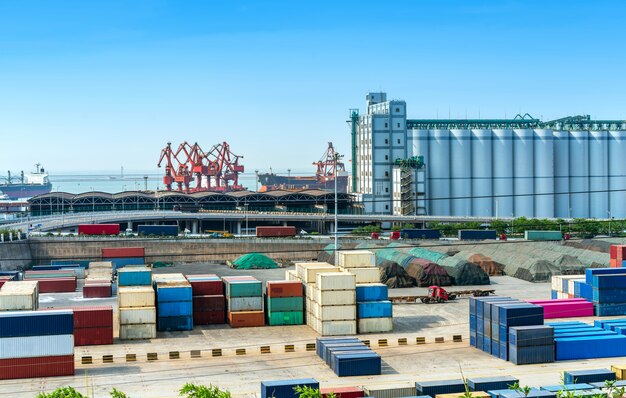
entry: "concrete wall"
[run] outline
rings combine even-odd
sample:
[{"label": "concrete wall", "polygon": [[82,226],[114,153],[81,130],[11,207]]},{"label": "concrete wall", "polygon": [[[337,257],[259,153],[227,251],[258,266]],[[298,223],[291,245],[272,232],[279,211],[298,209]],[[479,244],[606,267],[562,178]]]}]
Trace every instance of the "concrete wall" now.
[{"label": "concrete wall", "polygon": [[29,240],[20,240],[22,241],[6,242],[0,243],[0,270],[4,271],[9,270],[20,270],[26,268],[31,264],[32,260]]},{"label": "concrete wall", "polygon": [[184,240],[164,239],[131,239],[99,238],[30,238],[30,253],[35,264],[46,264],[55,259],[85,259],[95,261],[100,260],[101,249],[111,247],[144,247],[146,252],[146,262],[151,263],[158,261],[167,262],[199,262],[233,260],[243,254],[254,252],[261,252],[276,260],[309,260],[317,258],[319,251],[330,242],[317,240],[269,239],[191,239]]}]

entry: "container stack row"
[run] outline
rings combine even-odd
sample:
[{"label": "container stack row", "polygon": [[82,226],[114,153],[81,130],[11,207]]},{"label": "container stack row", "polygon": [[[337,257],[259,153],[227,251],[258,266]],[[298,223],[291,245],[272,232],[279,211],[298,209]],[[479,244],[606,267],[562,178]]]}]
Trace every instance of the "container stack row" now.
[{"label": "container stack row", "polygon": [[544,308],[544,319],[564,318],[571,317],[579,317],[594,316],[594,308],[592,303],[582,298],[574,298],[572,299],[537,300],[530,300],[526,302],[540,306]]},{"label": "container stack row", "polygon": [[[555,354],[555,360],[573,360],[622,356],[626,356],[626,335],[619,334],[615,331],[610,330],[612,321],[599,321],[594,326],[579,322],[559,322],[546,324],[554,328]],[[605,325],[609,330],[604,329]],[[603,322],[607,322],[606,326]]]},{"label": "container stack row", "polygon": [[316,350],[317,354],[335,373],[338,377],[353,376],[380,375],[382,367],[381,356],[373,351],[366,345],[356,338],[317,338],[316,345]]},{"label": "container stack row", "polygon": [[555,361],[555,349],[554,328],[546,325],[537,325],[533,326],[523,326],[511,327],[509,330],[509,361],[517,365],[545,363],[550,363]]},{"label": "container stack row", "polygon": [[155,292],[152,286],[127,286],[125,287],[119,287],[118,292],[119,320],[120,324],[119,329],[119,337],[124,340],[145,339],[156,338],[156,328],[157,314],[155,304]]},{"label": "container stack row", "polygon": [[306,290],[308,298],[307,303],[311,305],[307,309],[307,323],[322,336],[349,335],[356,335],[356,290],[355,275],[349,273],[335,272],[318,272],[316,276],[316,282],[307,284]]},{"label": "container stack row", "polygon": [[224,283],[227,309],[227,316],[228,322],[231,327],[252,327],[265,325],[265,313],[263,307],[263,299],[262,282],[251,276],[234,276],[230,277],[222,277]]},{"label": "container stack row", "polygon": [[575,281],[584,282],[585,280],[585,275],[554,275],[551,279],[551,299],[568,299],[575,298]]},{"label": "container stack row", "polygon": [[624,267],[626,259],[626,245],[611,245],[610,250],[610,268],[620,268]]},{"label": "container stack row", "polygon": [[39,307],[39,300],[38,281],[6,281],[0,289],[0,311],[36,311]]},{"label": "container stack row", "polygon": [[86,274],[86,269],[88,266],[80,264],[70,264],[54,265],[37,265],[32,267],[32,271],[73,271],[77,279],[84,279]]},{"label": "container stack row", "polygon": [[0,312],[0,379],[10,379],[61,376],[74,376],[74,323],[72,310],[54,310],[52,311],[16,311]]},{"label": "container stack row", "polygon": [[266,284],[266,293],[265,298],[267,321],[268,325],[272,326],[283,325],[301,325],[304,321],[304,307],[303,286],[301,282],[297,281],[268,281]]},{"label": "container stack row", "polygon": [[186,276],[192,288],[193,312],[193,321],[194,325],[224,324],[226,321],[226,300],[224,294],[224,285],[221,279],[215,274],[209,274],[205,275],[190,275]]},{"label": "container stack row", "polygon": [[626,275],[622,268],[590,268],[586,270],[586,282],[592,286],[592,291],[593,303],[596,316],[603,316],[626,315]]},{"label": "container stack row", "polygon": [[124,247],[122,248],[101,248],[101,254],[102,260],[112,262],[114,270],[130,265],[141,265],[145,264],[145,249],[142,247]]},{"label": "container stack row", "polygon": [[356,284],[357,315],[357,329],[358,333],[378,333],[389,332],[393,330],[392,303],[388,299],[388,286],[381,283],[371,283],[367,284]]},{"label": "container stack row", "polygon": [[475,347],[504,360],[509,360],[509,328],[516,326],[524,326],[543,325],[544,321],[543,314],[543,308],[539,306],[506,297],[493,296],[489,297],[470,297],[470,345]]},{"label": "container stack row", "polygon": [[77,283],[76,273],[72,270],[52,270],[48,271],[25,271],[24,276],[25,280],[39,281],[39,293],[53,293],[72,292],[76,291]]},{"label": "container stack row", "polygon": [[79,307],[73,308],[74,320],[74,342],[75,346],[104,345],[113,344],[113,310],[111,306],[99,306],[95,307]]},{"label": "container stack row", "polygon": [[98,298],[111,297],[113,293],[112,290],[113,263],[107,261],[105,262],[91,262],[88,269],[86,271],[85,283],[83,287],[83,298]]},{"label": "container stack row", "polygon": [[193,329],[193,304],[192,287],[186,278],[181,274],[160,274],[153,277],[153,285],[156,295],[157,319],[157,331],[184,331]]}]

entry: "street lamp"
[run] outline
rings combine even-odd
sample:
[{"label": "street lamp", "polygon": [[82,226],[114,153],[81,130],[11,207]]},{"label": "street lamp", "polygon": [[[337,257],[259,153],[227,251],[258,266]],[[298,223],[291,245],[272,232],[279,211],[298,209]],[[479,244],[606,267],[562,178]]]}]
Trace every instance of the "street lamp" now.
[{"label": "street lamp", "polygon": [[338,181],[337,165],[338,161],[342,156],[335,152],[333,159],[334,163],[334,168],[333,172],[334,176],[334,214],[334,262],[335,266],[339,265],[338,264],[338,196],[337,179]]}]

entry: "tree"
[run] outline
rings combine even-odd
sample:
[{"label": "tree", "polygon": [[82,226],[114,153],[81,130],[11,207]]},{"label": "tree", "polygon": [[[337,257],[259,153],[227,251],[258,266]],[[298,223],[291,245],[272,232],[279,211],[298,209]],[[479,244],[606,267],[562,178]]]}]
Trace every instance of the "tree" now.
[{"label": "tree", "polygon": [[50,393],[39,393],[35,398],[88,398],[74,389],[73,387],[68,386],[66,387],[60,387]]},{"label": "tree", "polygon": [[222,390],[216,386],[211,384],[208,386],[200,385],[196,385],[191,383],[187,383],[180,389],[179,394],[180,396],[188,398],[231,398],[231,393],[227,390]]},{"label": "tree", "polygon": [[[293,388],[297,395],[298,394],[299,398],[323,398],[320,390],[312,387],[306,386],[297,386]],[[333,392],[331,392],[325,395],[326,398],[336,398],[336,394]]]}]

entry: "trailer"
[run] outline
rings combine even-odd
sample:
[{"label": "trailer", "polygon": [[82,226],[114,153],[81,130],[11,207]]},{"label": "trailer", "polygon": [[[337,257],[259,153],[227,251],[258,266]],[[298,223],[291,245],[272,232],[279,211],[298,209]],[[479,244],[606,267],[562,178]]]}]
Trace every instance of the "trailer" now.
[{"label": "trailer", "polygon": [[464,296],[468,296],[479,297],[488,296],[491,294],[495,294],[495,289],[481,290],[483,289],[468,290],[452,291],[448,292],[444,288],[437,286],[430,286],[429,288],[428,295],[403,296],[393,297],[389,297],[389,300],[395,303],[402,303],[411,304],[420,302],[425,304],[438,303],[443,303]]}]

